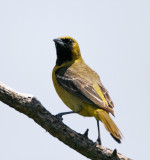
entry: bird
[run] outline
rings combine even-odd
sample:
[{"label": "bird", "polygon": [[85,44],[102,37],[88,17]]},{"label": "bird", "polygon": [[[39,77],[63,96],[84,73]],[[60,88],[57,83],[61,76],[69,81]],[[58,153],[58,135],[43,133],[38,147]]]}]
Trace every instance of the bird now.
[{"label": "bird", "polygon": [[87,117],[95,117],[97,123],[98,133],[97,144],[102,145],[100,134],[100,130],[99,121],[103,123],[106,129],[115,140],[120,144],[123,136],[121,132],[116,125],[112,119],[109,114],[112,114],[114,117],[114,105],[110,97],[108,92],[101,82],[100,78],[97,73],[90,68],[84,61],[81,55],[80,49],[77,42],[74,38],[67,36],[63,36],[65,37],[61,37],[53,39],[56,49],[56,64],[53,69],[52,74],[52,78],[55,89],[60,98],[64,103],[68,107],[73,111],[59,113],[58,115],[62,117],[64,115],[73,113],[77,113],[82,116]]}]

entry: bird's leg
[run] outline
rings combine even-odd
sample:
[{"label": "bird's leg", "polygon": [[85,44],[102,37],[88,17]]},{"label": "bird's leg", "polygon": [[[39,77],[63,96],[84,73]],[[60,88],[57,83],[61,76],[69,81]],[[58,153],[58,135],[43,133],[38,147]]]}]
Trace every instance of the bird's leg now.
[{"label": "bird's leg", "polygon": [[62,112],[56,115],[57,116],[61,116],[73,113],[79,113],[75,111],[70,111],[68,112]]},{"label": "bird's leg", "polygon": [[68,112],[63,112],[56,114],[56,117],[60,118],[60,120],[63,120],[62,116],[65,115],[73,113],[79,113],[75,111],[70,111]]},{"label": "bird's leg", "polygon": [[100,129],[99,120],[95,120],[97,121],[98,134],[97,144],[99,145],[103,144],[101,142],[100,132]]}]

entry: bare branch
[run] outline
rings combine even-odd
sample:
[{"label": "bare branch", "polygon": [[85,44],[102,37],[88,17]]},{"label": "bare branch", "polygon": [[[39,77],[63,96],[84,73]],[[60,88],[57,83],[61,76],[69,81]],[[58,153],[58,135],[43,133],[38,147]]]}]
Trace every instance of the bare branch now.
[{"label": "bare branch", "polygon": [[116,150],[113,151],[109,149],[99,146],[96,147],[94,142],[90,140],[87,136],[78,133],[74,131],[63,123],[57,117],[53,115],[47,110],[44,107],[34,96],[26,94],[22,94],[18,92],[17,92],[5,85],[1,83],[0,84],[0,101],[1,101],[6,104],[18,111],[26,115],[30,118],[32,119],[43,128],[53,136],[58,138],[61,141],[78,152],[87,157],[93,160],[129,160],[131,159],[127,158],[120,154],[118,154]]}]

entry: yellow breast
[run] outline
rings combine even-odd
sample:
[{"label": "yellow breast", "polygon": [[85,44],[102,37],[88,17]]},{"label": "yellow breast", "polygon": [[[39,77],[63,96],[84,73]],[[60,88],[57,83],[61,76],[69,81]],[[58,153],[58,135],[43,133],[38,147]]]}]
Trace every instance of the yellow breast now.
[{"label": "yellow breast", "polygon": [[58,68],[56,65],[53,70],[52,77],[55,89],[57,93],[61,99],[71,110],[76,111],[78,112],[79,110],[79,114],[83,116],[88,116],[86,117],[94,116],[90,114],[91,110],[89,113],[88,108],[90,109],[91,107],[91,105],[83,101],[77,97],[73,95],[68,92],[62,87],[57,83],[55,72]]}]

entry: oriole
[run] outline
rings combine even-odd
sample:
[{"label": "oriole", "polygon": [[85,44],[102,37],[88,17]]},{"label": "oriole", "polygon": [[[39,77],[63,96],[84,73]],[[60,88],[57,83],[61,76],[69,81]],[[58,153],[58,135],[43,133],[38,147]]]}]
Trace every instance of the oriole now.
[{"label": "oriole", "polygon": [[54,40],[56,48],[57,57],[56,64],[53,70],[52,77],[55,89],[57,93],[62,100],[73,112],[65,112],[58,115],[62,115],[70,113],[77,113],[83,116],[90,117],[95,117],[97,121],[98,129],[98,142],[101,146],[99,123],[100,120],[103,123],[106,129],[118,143],[121,143],[122,134],[111,118],[109,114],[110,113],[114,115],[113,107],[114,107],[113,103],[107,91],[101,82],[99,77],[97,73],[92,70],[89,66],[85,64],[84,60],[82,59],[79,46],[76,40],[70,37],[61,37]]}]

